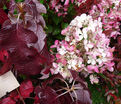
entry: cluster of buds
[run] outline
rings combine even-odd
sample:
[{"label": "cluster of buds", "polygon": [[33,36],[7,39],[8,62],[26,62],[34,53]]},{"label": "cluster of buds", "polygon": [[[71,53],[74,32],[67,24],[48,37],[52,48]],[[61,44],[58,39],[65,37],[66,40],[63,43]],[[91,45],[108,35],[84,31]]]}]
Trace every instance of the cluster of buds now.
[{"label": "cluster of buds", "polygon": [[[114,70],[113,67],[114,63],[112,62],[113,58],[113,54],[114,48],[110,48],[109,45],[110,40],[109,40],[103,32],[101,18],[96,19],[98,20],[93,20],[92,16],[84,14],[80,15],[82,16],[78,16],[73,20],[72,20],[70,24],[66,29],[62,30],[62,34],[65,35],[65,40],[61,41],[56,40],[54,45],[51,46],[51,48],[56,48],[57,50],[55,57],[56,56],[51,69],[52,74],[56,74],[59,73],[65,78],[71,78],[72,76],[70,70],[74,70],[78,72],[82,72],[86,74],[84,75],[90,75],[94,73],[102,73],[107,70],[111,72]],[[97,80],[95,75],[95,79]]]}]

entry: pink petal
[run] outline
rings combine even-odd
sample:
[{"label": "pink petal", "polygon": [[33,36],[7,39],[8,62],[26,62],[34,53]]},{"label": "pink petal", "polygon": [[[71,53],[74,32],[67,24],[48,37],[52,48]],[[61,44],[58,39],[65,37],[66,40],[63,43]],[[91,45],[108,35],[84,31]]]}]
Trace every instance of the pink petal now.
[{"label": "pink petal", "polygon": [[66,0],[64,4],[65,6],[69,4],[69,0]]}]

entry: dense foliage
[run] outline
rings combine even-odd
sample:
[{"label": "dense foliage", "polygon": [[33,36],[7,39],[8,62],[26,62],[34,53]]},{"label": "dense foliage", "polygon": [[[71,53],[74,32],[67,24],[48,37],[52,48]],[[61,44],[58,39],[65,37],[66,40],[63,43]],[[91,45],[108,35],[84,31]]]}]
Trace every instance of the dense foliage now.
[{"label": "dense foliage", "polygon": [[121,39],[121,0],[10,0],[6,1],[2,0],[0,2],[0,69],[0,76],[10,70],[13,72],[20,84],[20,87],[13,91],[7,94],[4,97],[0,99],[0,104],[121,104]]}]

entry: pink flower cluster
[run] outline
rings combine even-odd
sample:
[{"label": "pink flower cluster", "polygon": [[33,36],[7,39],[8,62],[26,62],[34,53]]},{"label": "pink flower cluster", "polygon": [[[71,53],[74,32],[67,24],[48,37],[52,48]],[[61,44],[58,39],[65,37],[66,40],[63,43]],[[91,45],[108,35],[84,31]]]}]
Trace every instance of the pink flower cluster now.
[{"label": "pink flower cluster", "polygon": [[50,7],[53,11],[54,9],[56,14],[57,12],[58,16],[63,16],[67,15],[68,8],[70,5],[70,3],[73,4],[77,5],[78,7],[87,0],[50,0],[51,2],[50,3]]},{"label": "pink flower cluster", "polygon": [[[51,48],[56,48],[57,50],[57,52],[52,54],[56,54],[55,57],[56,55],[54,62],[53,61],[53,66],[51,69],[51,73],[54,74],[60,73],[64,78],[71,78],[72,76],[70,72],[70,70],[74,70],[78,72],[82,72],[86,74],[87,75],[95,73],[102,73],[107,70],[109,70],[111,73],[114,69],[113,68],[114,63],[112,62],[113,58],[113,54],[114,48],[110,48],[109,45],[110,40],[109,40],[103,32],[101,18],[96,19],[94,20],[91,15],[82,14],[81,16],[77,16],[74,20],[72,20],[70,24],[67,28],[62,31],[62,34],[65,35],[65,40],[61,41],[56,40],[54,45],[51,46]],[[93,78],[95,79],[94,76]]]},{"label": "pink flower cluster", "polygon": [[97,18],[99,18],[99,16],[102,20],[102,22],[105,34],[109,37],[117,38],[115,37],[121,33],[119,33],[120,29],[119,26],[120,22],[118,21],[121,21],[121,0],[102,0],[99,4],[95,5],[93,5],[93,6],[89,13],[94,19]]}]

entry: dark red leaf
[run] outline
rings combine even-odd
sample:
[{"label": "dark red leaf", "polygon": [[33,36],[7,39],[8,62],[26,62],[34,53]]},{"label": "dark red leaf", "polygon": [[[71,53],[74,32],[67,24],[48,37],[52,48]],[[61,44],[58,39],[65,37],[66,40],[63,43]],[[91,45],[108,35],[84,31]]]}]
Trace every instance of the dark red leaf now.
[{"label": "dark red leaf", "polygon": [[[91,98],[90,97],[90,93],[86,85],[86,82],[80,78],[80,77],[76,75],[76,76],[73,77],[76,79],[73,79],[77,82],[74,82],[78,84],[74,84],[74,86],[72,87],[76,88],[78,88],[74,90],[74,91],[70,92],[71,94],[71,95],[70,97],[69,93],[63,95],[64,96],[59,97],[59,102],[60,100],[61,104],[65,104],[66,101],[66,104],[69,104],[73,102],[71,98],[72,97],[71,96],[76,99],[77,100],[73,103],[75,104],[92,104]],[[49,79],[42,83],[42,87],[44,87],[44,88],[48,86],[52,86],[50,87],[55,90],[55,91],[60,89],[64,87],[63,85],[65,84],[62,80],[65,80],[62,78],[63,77],[59,75],[59,74],[54,76],[53,76]],[[58,95],[62,94],[64,90],[62,91],[57,92]],[[69,84],[68,87],[69,85],[71,89],[72,86]],[[76,96],[74,92],[75,91],[76,92]],[[57,80],[60,79],[61,79],[61,80]],[[77,102],[78,100],[78,103]]]},{"label": "dark red leaf", "polygon": [[12,68],[11,63],[8,58],[8,61],[5,62],[0,70],[0,75],[4,74],[5,73],[11,69]]},{"label": "dark red leaf", "polygon": [[34,98],[34,104],[40,104],[40,101],[38,96],[36,95]]},{"label": "dark red leaf", "polygon": [[2,25],[8,18],[7,14],[5,13],[3,9],[0,9],[0,24]]},{"label": "dark red leaf", "polygon": [[20,93],[23,98],[26,98],[30,96],[31,95],[29,94],[33,92],[33,86],[31,81],[29,80],[25,80],[27,81],[22,82],[19,89]]},{"label": "dark red leaf", "polygon": [[118,61],[117,68],[120,72],[121,70],[121,60],[119,63]]},{"label": "dark red leaf", "polygon": [[11,92],[9,96],[10,97],[13,99],[15,100],[13,101],[19,101],[17,100],[21,98],[20,97],[17,91],[15,90]]},{"label": "dark red leaf", "polygon": [[69,94],[66,94],[60,97],[59,98],[59,99],[61,103],[62,104],[71,104],[73,102]]},{"label": "dark red leaf", "polygon": [[8,60],[8,52],[5,50],[1,50],[0,53],[0,61],[5,62],[6,60],[7,58]]},{"label": "dark red leaf", "polygon": [[8,51],[9,53],[11,63],[14,64],[16,69],[20,72],[25,74],[32,75],[39,74],[42,68],[39,66],[41,65],[43,60],[40,59],[42,58],[37,52],[37,51],[32,48],[30,48],[28,47],[29,43],[35,43],[37,40],[37,38],[35,34],[31,31],[24,28],[20,25],[9,25],[5,27],[6,28],[1,29],[0,34],[0,50],[4,49]]},{"label": "dark red leaf", "polygon": [[[48,87],[42,88],[38,86],[37,88],[36,86],[35,92],[39,98],[40,99],[40,103],[43,104],[61,104],[57,98],[56,99],[57,95],[55,91],[55,90],[50,87]],[[36,103],[35,102],[35,104],[36,104]]]},{"label": "dark red leaf", "polygon": [[79,1],[84,3],[80,3],[82,4],[78,7],[79,6],[75,6],[75,8],[77,12],[78,15],[80,15],[80,14],[89,12],[89,11],[94,4],[98,4],[101,0],[85,0],[85,2],[81,1],[83,0]]},{"label": "dark red leaf", "polygon": [[121,44],[121,36],[119,36],[117,40],[118,40],[118,44]]},{"label": "dark red leaf", "polygon": [[8,97],[1,100],[3,101],[0,101],[0,104],[16,104],[16,102],[12,99],[10,98],[12,97]]}]

